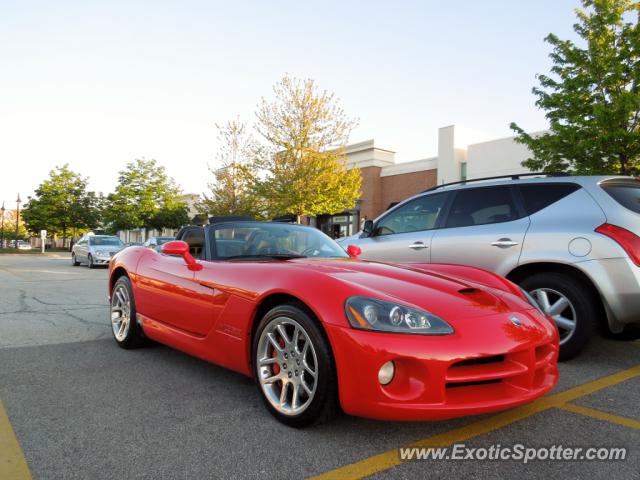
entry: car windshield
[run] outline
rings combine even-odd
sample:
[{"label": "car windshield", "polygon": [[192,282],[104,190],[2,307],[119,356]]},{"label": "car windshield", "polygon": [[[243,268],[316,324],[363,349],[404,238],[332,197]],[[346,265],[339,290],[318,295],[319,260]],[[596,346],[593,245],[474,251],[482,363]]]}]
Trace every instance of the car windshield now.
[{"label": "car windshield", "polygon": [[322,232],[314,228],[299,225],[270,223],[247,222],[243,223],[226,224],[215,227],[213,237],[215,257],[221,259],[235,259],[268,258],[284,260],[294,258],[314,257],[323,258],[347,258],[348,256],[342,248]]},{"label": "car windshield", "polygon": [[157,237],[156,240],[157,245],[161,245],[173,240],[175,239],[172,237]]},{"label": "car windshield", "polygon": [[101,237],[96,236],[92,237],[89,237],[89,245],[94,246],[122,246],[123,242],[117,237]]}]

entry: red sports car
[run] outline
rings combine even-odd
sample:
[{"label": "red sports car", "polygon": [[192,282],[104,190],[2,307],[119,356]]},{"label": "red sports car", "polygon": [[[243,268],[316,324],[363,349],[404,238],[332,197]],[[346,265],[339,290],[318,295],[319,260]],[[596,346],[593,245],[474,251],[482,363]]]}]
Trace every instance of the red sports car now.
[{"label": "red sports car", "polygon": [[533,299],[514,284],[494,274],[471,267],[429,264],[386,264],[357,260],[317,229],[292,224],[245,221],[224,221],[203,227],[185,227],[175,240],[163,245],[160,253],[143,247],[128,247],[111,259],[109,288],[112,329],[116,341],[122,348],[134,348],[151,339],[255,378],[266,407],[278,420],[297,428],[325,420],[341,409],[351,415],[393,420],[441,419],[502,409],[528,402],[547,393],[557,382],[558,335],[554,322],[543,315]]}]

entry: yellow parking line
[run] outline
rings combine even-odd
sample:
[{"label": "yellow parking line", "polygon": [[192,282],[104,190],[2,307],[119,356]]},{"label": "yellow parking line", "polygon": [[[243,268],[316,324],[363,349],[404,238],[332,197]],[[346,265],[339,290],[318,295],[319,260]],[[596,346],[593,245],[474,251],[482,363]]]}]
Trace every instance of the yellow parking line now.
[{"label": "yellow parking line", "polygon": [[22,450],[16,437],[3,405],[0,400],[0,479],[23,480],[29,480],[32,478]]},{"label": "yellow parking line", "polygon": [[[424,447],[437,446],[442,447],[465,441],[471,438],[490,432],[551,408],[558,407],[576,399],[622,382],[640,375],[640,365],[599,379],[541,399],[536,401],[472,423],[416,442],[407,447]],[[311,478],[313,480],[341,479],[342,480],[363,478],[394,467],[402,463],[399,457],[398,449],[393,449],[365,459],[327,472]]]},{"label": "yellow parking line", "polygon": [[626,417],[610,414],[606,412],[578,405],[568,403],[557,408],[564,410],[597,419],[635,429],[640,429],[640,421]]}]

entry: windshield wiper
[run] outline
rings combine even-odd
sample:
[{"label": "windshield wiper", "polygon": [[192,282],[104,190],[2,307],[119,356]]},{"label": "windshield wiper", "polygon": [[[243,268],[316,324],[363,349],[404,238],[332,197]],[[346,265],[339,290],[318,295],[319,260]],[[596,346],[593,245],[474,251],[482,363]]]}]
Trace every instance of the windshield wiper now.
[{"label": "windshield wiper", "polygon": [[246,259],[259,258],[257,259],[264,258],[280,260],[285,260],[303,258],[308,258],[304,255],[279,253],[275,253],[273,254],[252,254],[236,255],[222,258],[225,260]]}]

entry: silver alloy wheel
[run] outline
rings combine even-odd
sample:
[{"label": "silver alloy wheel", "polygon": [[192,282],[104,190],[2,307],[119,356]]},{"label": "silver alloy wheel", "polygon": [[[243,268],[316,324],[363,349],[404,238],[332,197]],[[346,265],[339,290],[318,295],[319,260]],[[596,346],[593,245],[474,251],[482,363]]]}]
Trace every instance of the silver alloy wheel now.
[{"label": "silver alloy wheel", "polygon": [[128,291],[124,284],[119,284],[115,289],[112,295],[111,304],[111,319],[113,332],[117,341],[122,342],[127,336],[129,330],[130,324],[131,305]]},{"label": "silver alloy wheel", "polygon": [[260,385],[269,403],[277,410],[284,415],[293,416],[300,414],[310,405],[315,395],[318,382],[318,366],[316,352],[308,334],[300,324],[291,318],[282,316],[274,319],[267,324],[260,336],[257,347],[256,360]]},{"label": "silver alloy wheel", "polygon": [[577,315],[574,307],[568,298],[563,294],[555,290],[548,288],[540,288],[529,292],[537,301],[546,314],[550,315],[556,323],[558,327],[560,336],[560,345],[566,343],[573,335],[576,329]]}]

